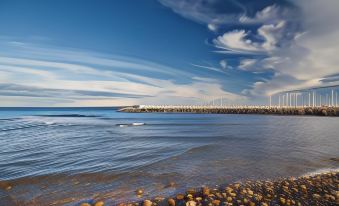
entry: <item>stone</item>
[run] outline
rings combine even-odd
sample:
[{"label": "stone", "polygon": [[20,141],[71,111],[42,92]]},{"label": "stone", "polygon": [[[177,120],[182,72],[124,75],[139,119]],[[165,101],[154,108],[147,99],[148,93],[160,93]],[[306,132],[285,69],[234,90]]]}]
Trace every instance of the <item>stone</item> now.
[{"label": "stone", "polygon": [[154,201],[159,202],[163,201],[165,198],[160,196],[157,197],[156,198],[155,196]]},{"label": "stone", "polygon": [[225,190],[229,193],[233,191],[234,190],[230,187],[226,187]]},{"label": "stone", "polygon": [[196,192],[194,188],[191,188],[187,190],[186,193],[189,194],[195,194]]},{"label": "stone", "polygon": [[227,199],[227,202],[232,202],[233,201],[232,197],[227,197],[226,201]]},{"label": "stone", "polygon": [[217,192],[216,195],[219,199],[222,199],[224,197],[220,194],[222,193]]},{"label": "stone", "polygon": [[240,185],[241,184],[238,183],[234,184],[234,187],[237,189],[241,188],[240,187]]},{"label": "stone", "polygon": [[212,203],[213,205],[218,206],[220,205],[220,200],[213,200]]},{"label": "stone", "polygon": [[200,202],[201,200],[202,202],[202,197],[196,197],[196,199],[195,197],[196,201]]},{"label": "stone", "polygon": [[255,198],[256,201],[260,201],[264,198],[260,195],[256,195]]},{"label": "stone", "polygon": [[283,189],[285,192],[289,190],[290,189],[286,186],[283,186]]},{"label": "stone", "polygon": [[182,194],[178,194],[177,196],[176,194],[176,199],[179,200],[183,200],[184,199],[184,195]]},{"label": "stone", "polygon": [[103,201],[99,201],[95,203],[94,206],[104,206],[104,202]]},{"label": "stone", "polygon": [[202,189],[202,193],[204,196],[208,196],[210,193],[210,191],[208,187],[203,187]]},{"label": "stone", "polygon": [[249,206],[254,206],[257,205],[253,202],[249,202]]},{"label": "stone", "polygon": [[313,196],[312,194],[313,198],[318,199],[320,199],[321,196],[318,194],[313,194]]},{"label": "stone", "polygon": [[244,198],[243,200],[244,204],[247,204],[249,202],[247,198]]},{"label": "stone", "polygon": [[282,197],[279,198],[280,203],[284,205],[285,203],[286,205],[286,199]]},{"label": "stone", "polygon": [[175,206],[176,204],[174,199],[170,198],[169,197],[168,201],[167,201],[169,206]]},{"label": "stone", "polygon": [[136,192],[137,195],[139,196],[143,195],[144,191],[141,189],[137,189]]},{"label": "stone", "polygon": [[196,202],[192,200],[189,200],[186,204],[186,206],[196,206]]},{"label": "stone", "polygon": [[144,200],[143,202],[143,206],[152,206],[152,201],[148,200]]},{"label": "stone", "polygon": [[248,189],[247,193],[250,195],[253,195],[254,194],[252,190]]}]

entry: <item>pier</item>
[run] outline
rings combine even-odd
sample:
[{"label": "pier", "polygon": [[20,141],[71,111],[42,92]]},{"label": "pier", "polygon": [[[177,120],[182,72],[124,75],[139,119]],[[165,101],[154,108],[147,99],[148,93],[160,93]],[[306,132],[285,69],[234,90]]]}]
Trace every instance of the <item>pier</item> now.
[{"label": "pier", "polygon": [[119,110],[120,112],[139,113],[153,113],[157,112],[164,113],[182,113],[221,114],[261,114],[284,115],[305,115],[328,116],[339,116],[339,107],[290,107],[268,106],[189,106],[181,105],[183,106],[165,105],[137,105],[139,106],[126,107]]},{"label": "pier", "polygon": [[338,97],[339,85],[338,85],[324,87],[312,88],[304,90],[294,90],[281,92],[267,96],[267,101],[266,105],[245,105],[234,102],[227,102],[224,97],[212,98],[206,98],[209,100],[202,103],[197,102],[197,105],[139,105],[123,108],[119,110],[120,112],[141,113],[159,112],[164,113],[202,113],[225,114],[261,114],[284,115],[305,115],[328,116],[339,116],[339,110]]}]

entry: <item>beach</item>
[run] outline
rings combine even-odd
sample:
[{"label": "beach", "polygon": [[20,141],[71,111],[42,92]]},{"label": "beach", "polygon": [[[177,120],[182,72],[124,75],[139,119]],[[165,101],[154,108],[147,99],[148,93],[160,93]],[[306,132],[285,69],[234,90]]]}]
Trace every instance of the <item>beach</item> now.
[{"label": "beach", "polygon": [[[248,205],[253,206],[257,205],[261,206],[282,205],[286,205],[288,206],[295,205],[299,206],[304,205],[326,205],[330,206],[339,204],[339,193],[338,189],[339,179],[339,175],[338,171],[334,171],[312,175],[308,175],[296,178],[292,177],[273,181],[268,180],[264,181],[250,181],[235,183],[222,187],[213,187],[215,188],[204,187],[197,189],[193,188],[186,191],[186,193],[178,194],[176,196],[167,198],[161,197],[156,197],[150,200],[148,199],[138,202],[117,204],[120,206],[142,206],[175,206],[196,205],[207,206],[211,205],[216,206]],[[102,201],[98,201],[92,205],[98,206],[101,205]],[[141,196],[143,191],[136,191]],[[87,204],[85,203],[80,206],[87,206]],[[170,186],[175,186],[174,184]]]},{"label": "beach", "polygon": [[[235,191],[230,194],[234,201],[245,197],[233,187],[237,183],[252,190],[254,194],[261,194],[253,184],[257,181],[263,183],[270,181],[277,185],[283,180],[292,177],[312,176],[326,172],[335,172],[339,166],[338,139],[337,130],[339,118],[316,116],[292,115],[219,114],[161,113],[133,113],[117,112],[117,108],[23,108],[1,111],[0,128],[0,172],[0,205],[27,206],[78,206],[85,202],[93,205],[98,201],[103,201],[106,206],[125,204],[143,204],[143,200],[149,200],[154,204],[167,204],[168,197],[175,199],[181,193],[187,201],[187,191],[194,191],[193,198],[201,197],[201,187],[208,187],[213,198],[220,201],[221,206],[229,196],[225,189],[228,185]],[[331,199],[333,190],[324,193],[314,188],[306,182],[307,194],[320,194],[322,202],[325,197]],[[286,203],[290,200],[299,201],[303,205],[303,200],[291,192],[291,196],[285,196]],[[319,177],[327,181],[338,179],[338,175],[329,177]],[[226,193],[226,199],[217,198],[217,190],[222,195]],[[285,192],[279,190],[274,186],[274,193]],[[296,182],[296,187],[301,188],[301,182]],[[316,188],[323,188],[320,184],[315,184]],[[334,201],[322,203],[329,205]],[[270,201],[280,201],[280,195],[278,199]],[[253,200],[246,196],[247,201]],[[164,198],[162,202],[156,203]]]}]

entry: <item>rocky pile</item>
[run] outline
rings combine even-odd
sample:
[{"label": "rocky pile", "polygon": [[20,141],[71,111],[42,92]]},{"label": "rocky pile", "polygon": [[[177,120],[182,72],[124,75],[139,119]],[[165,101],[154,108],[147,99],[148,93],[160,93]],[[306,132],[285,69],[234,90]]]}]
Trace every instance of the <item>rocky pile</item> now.
[{"label": "rocky pile", "polygon": [[258,114],[281,115],[302,115],[325,116],[339,116],[339,107],[290,107],[286,108],[282,107],[268,107],[252,108],[246,107],[240,108],[242,107],[236,108],[207,108],[201,107],[203,108],[196,107],[188,108],[190,107],[176,108],[172,108],[168,107],[164,108],[143,108],[127,107],[119,110],[120,112],[137,113],[158,113],[156,112],[163,113],[191,113],[214,114]]}]

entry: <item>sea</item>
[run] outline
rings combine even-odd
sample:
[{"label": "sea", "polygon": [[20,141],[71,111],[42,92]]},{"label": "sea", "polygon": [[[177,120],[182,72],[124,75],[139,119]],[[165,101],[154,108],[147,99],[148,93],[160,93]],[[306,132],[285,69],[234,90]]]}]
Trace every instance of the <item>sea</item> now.
[{"label": "sea", "polygon": [[[57,205],[75,206],[82,202],[102,199],[108,204],[140,200],[159,196],[168,197],[191,188],[198,188],[202,186],[217,187],[230,183],[251,180],[264,180],[298,176],[318,172],[339,169],[339,117],[257,115],[166,113],[126,113],[118,112],[118,108],[109,108],[0,108],[0,205]],[[145,193],[141,196],[136,195],[136,189],[142,189]],[[137,125],[132,123],[144,123]]]}]

